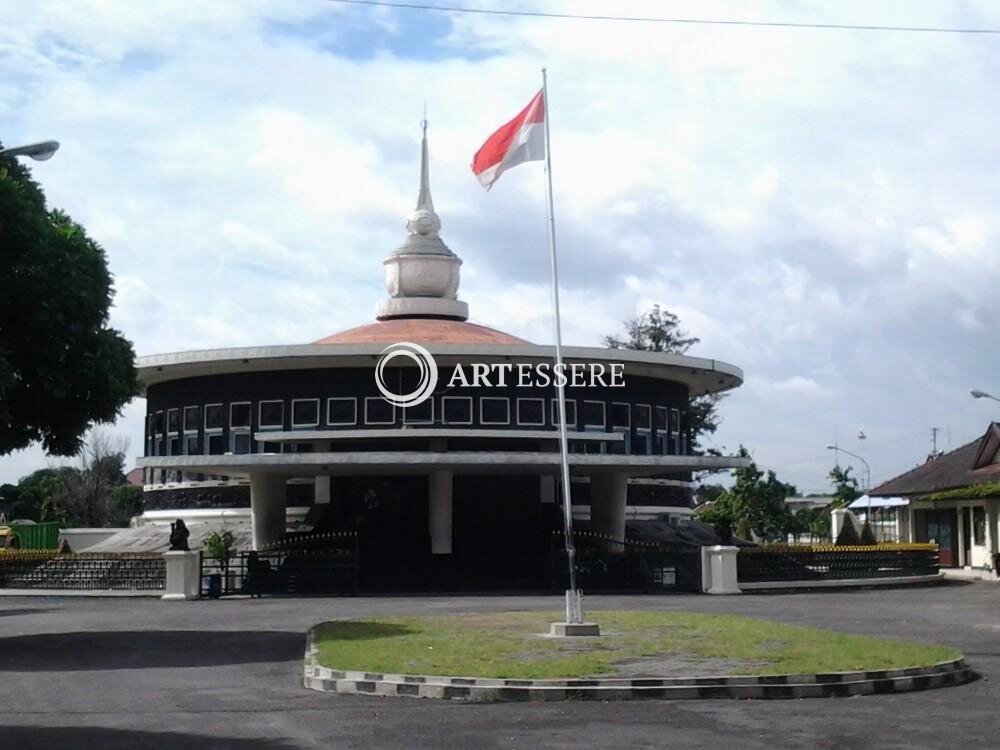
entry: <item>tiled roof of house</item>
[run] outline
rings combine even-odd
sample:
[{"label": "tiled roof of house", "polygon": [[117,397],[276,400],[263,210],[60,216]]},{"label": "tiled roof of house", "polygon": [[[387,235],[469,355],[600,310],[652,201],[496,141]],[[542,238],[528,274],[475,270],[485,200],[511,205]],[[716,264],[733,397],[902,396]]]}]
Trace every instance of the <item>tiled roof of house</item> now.
[{"label": "tiled roof of house", "polygon": [[1000,464],[992,461],[1000,447],[1000,424],[993,422],[980,438],[936,458],[930,458],[923,464],[875,487],[869,494],[873,496],[908,496],[925,494],[974,485],[1000,481]]}]

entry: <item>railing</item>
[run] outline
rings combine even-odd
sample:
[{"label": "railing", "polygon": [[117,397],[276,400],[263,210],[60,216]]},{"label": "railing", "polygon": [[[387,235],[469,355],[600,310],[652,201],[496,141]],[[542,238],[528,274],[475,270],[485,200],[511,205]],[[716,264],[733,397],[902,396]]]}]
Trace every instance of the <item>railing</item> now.
[{"label": "railing", "polygon": [[17,551],[0,551],[0,588],[17,589],[121,590],[150,591],[165,589],[165,564],[162,555],[135,553],[93,553],[59,554],[54,550],[39,550]]},{"label": "railing", "polygon": [[862,546],[809,545],[771,545],[741,548],[737,557],[738,580],[742,582],[807,581],[921,576],[938,574],[939,568],[938,546],[934,544],[879,544]]},{"label": "railing", "polygon": [[[254,596],[284,594],[345,594],[356,595],[359,591],[359,561],[357,532],[337,532],[326,535],[320,535],[311,541],[322,542],[323,548],[283,548],[280,544],[264,551],[239,552],[227,561],[203,555],[201,559],[202,595],[207,596],[238,594]],[[211,576],[218,576],[215,589]]]},{"label": "railing", "polygon": [[[574,534],[578,586],[585,591],[635,590],[644,592],[699,591],[701,583],[700,547],[694,545],[647,542],[631,539],[622,540],[590,531],[579,531]],[[552,538],[550,584],[552,590],[563,590],[568,584],[568,572],[562,531],[553,531]]]}]

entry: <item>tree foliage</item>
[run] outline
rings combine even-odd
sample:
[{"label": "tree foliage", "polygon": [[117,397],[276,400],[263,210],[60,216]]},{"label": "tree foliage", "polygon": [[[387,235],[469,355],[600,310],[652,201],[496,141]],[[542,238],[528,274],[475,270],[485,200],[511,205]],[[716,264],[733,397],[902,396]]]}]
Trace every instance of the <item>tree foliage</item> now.
[{"label": "tree foliage", "polygon": [[118,331],[108,327],[108,313],[114,291],[104,252],[65,212],[47,209],[42,189],[30,177],[28,170],[11,158],[0,157],[0,373],[0,456],[39,440],[48,453],[73,456],[81,447],[83,433],[95,422],[111,422],[137,390],[133,347]]},{"label": "tree foliage", "polygon": [[861,496],[857,479],[851,475],[852,467],[841,468],[838,463],[828,475],[834,488],[832,507],[847,507],[852,502]]},{"label": "tree foliage", "polygon": [[[764,472],[753,462],[747,467],[732,470],[735,481],[732,487],[721,494],[713,504],[698,514],[700,520],[718,527],[728,527],[739,537],[774,541],[783,540],[794,527],[792,515],[785,502],[786,497],[797,494],[795,487],[779,481],[772,469]],[[741,445],[739,455],[748,458],[750,453]]]},{"label": "tree foliage", "polygon": [[[685,354],[691,346],[701,341],[683,330],[679,319],[675,314],[663,309],[657,304],[640,316],[623,321],[625,335],[608,335],[603,338],[604,345],[610,348]],[[714,433],[719,426],[720,420],[717,409],[719,403],[724,396],[720,394],[705,394],[690,399],[685,410],[685,421],[692,446],[697,447],[700,436]]]},{"label": "tree foliage", "polygon": [[22,478],[18,484],[0,486],[0,507],[9,521],[16,519],[27,519],[39,522],[54,521],[65,527],[127,526],[133,516],[140,514],[143,509],[142,488],[127,484],[123,470],[127,446],[127,440],[113,437],[100,430],[93,430],[77,457],[77,465],[43,469]]}]

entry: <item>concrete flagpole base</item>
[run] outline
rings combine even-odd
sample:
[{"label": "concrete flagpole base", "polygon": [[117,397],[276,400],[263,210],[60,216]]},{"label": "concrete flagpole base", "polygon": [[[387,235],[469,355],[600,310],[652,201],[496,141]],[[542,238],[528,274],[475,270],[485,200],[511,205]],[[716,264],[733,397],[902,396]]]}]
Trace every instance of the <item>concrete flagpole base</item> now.
[{"label": "concrete flagpole base", "polygon": [[578,590],[567,590],[565,594],[566,618],[565,622],[556,622],[550,623],[549,636],[556,637],[600,636],[600,631],[598,623],[583,621],[582,592]]}]

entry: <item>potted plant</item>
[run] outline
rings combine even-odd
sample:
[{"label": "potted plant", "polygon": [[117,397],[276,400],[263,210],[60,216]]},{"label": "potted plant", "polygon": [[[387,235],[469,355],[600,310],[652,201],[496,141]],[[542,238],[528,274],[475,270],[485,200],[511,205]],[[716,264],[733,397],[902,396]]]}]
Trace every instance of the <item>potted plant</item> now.
[{"label": "potted plant", "polygon": [[208,576],[209,580],[208,595],[212,598],[218,598],[222,592],[222,576],[225,576],[227,591],[229,587],[229,563],[235,553],[236,541],[234,534],[228,530],[214,531],[206,537],[204,546],[208,556],[220,560],[219,564],[222,569],[222,575],[214,574]]}]

